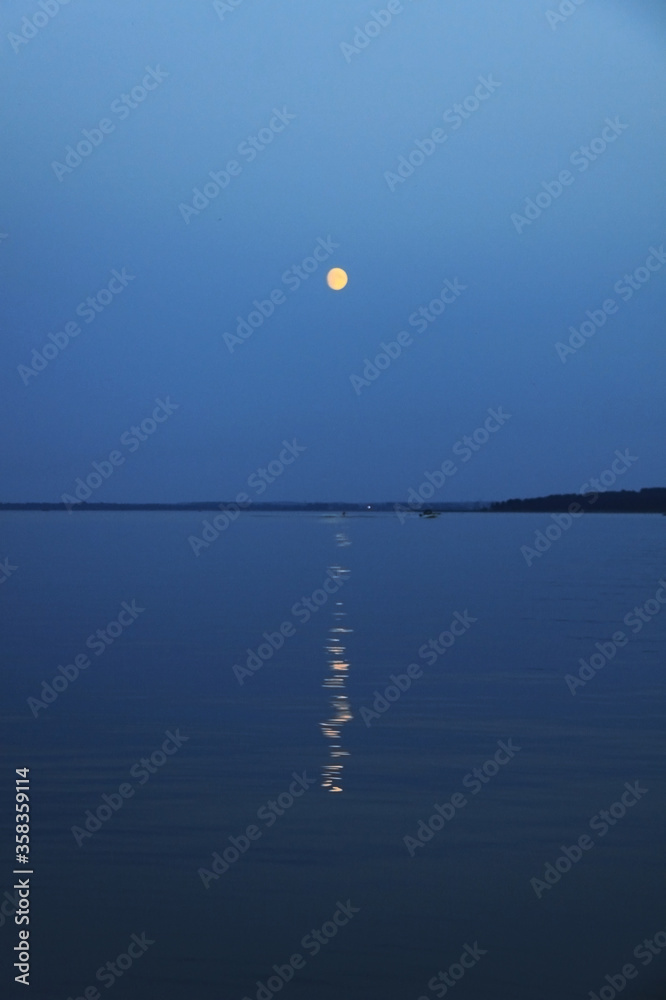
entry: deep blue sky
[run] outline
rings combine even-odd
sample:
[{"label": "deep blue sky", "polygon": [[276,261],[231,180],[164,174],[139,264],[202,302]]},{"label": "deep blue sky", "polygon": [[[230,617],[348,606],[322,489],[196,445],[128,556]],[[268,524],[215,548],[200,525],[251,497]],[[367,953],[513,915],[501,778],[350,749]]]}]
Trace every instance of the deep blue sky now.
[{"label": "deep blue sky", "polygon": [[[232,497],[293,438],[306,449],[260,499],[401,499],[452,454],[454,443],[483,423],[489,408],[502,407],[512,417],[437,495],[437,500],[484,499],[572,490],[610,466],[617,448],[639,457],[617,487],[634,488],[663,484],[665,264],[626,303],[612,287],[666,241],[663,175],[666,23],[657,3],[588,0],[554,27],[547,20],[548,0],[404,0],[401,11],[358,54],[340,49],[370,17],[374,5],[358,0],[243,0],[229,12],[207,0],[71,0],[24,44],[9,39],[40,9],[37,0],[4,0],[2,14],[0,81],[5,95],[0,254],[3,281],[1,390],[5,425],[2,500],[57,499],[117,448],[126,460],[93,494],[97,500],[177,500]],[[76,317],[76,307],[124,269],[135,278],[91,324],[78,317],[81,333],[26,385],[17,368]],[[403,329],[414,340],[380,377],[356,394],[350,379]],[[287,296],[259,329],[231,353],[223,336],[276,288]],[[567,168],[574,182],[520,234],[510,217]],[[233,158],[242,169],[208,207],[185,222],[180,206]],[[617,312],[563,364],[554,348],[610,297]],[[384,175],[437,127],[448,137],[392,192]],[[424,333],[409,327],[408,317],[456,279],[467,288]],[[119,439],[168,395],[179,407],[134,453]],[[282,275],[330,237],[340,247],[295,291],[282,282]],[[569,160],[574,151],[602,134],[607,117],[628,126],[584,172]],[[68,174],[52,165],[106,117],[115,128]],[[251,162],[238,146],[274,120],[274,108],[295,116]],[[480,76],[501,84],[466,121],[444,114],[474,92]],[[115,102],[143,81],[148,66],[169,75],[134,109]],[[332,265],[346,268],[350,284],[339,294],[326,288],[325,272]]]}]

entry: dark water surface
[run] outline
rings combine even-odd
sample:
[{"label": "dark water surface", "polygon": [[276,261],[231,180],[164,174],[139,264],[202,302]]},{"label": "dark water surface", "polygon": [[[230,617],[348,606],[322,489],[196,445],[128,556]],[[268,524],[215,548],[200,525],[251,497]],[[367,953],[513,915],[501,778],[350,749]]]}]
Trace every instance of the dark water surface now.
[{"label": "dark water surface", "polygon": [[[446,992],[459,999],[566,1000],[616,992],[609,982],[630,962],[637,973],[620,992],[624,997],[661,998],[666,988],[666,951],[633,949],[666,930],[663,865],[665,696],[663,683],[664,615],[653,601],[666,571],[666,520],[657,516],[589,515],[576,522],[529,568],[519,550],[552,520],[549,515],[454,514],[400,525],[396,517],[243,516],[195,558],[187,536],[201,533],[201,514],[94,514],[4,514],[4,545],[15,570],[0,590],[4,630],[3,710],[5,795],[11,806],[15,767],[31,768],[32,865],[31,930],[33,998],[77,998],[96,983],[102,996],[172,1000],[267,1000],[283,981],[258,989],[298,952],[298,970],[278,992],[288,1000],[371,1000],[444,996],[444,985],[428,982],[474,951],[478,958]],[[620,629],[628,641],[573,695],[564,680]],[[91,664],[34,717],[27,701],[81,653]],[[233,670],[285,623],[285,643],[240,684]],[[109,646],[85,642],[134,601],[142,611]],[[121,976],[95,974],[144,932],[151,944]],[[592,845],[546,889],[545,868],[585,834]],[[103,802],[123,802],[90,837],[74,832]],[[18,930],[6,916],[1,927],[4,983],[12,980],[10,952]],[[1,892],[11,890],[13,827],[5,825]],[[611,825],[595,818],[638,782],[638,800],[627,793]],[[228,869],[213,879],[213,854],[227,852]],[[450,649],[432,655],[426,646],[443,632]],[[383,697],[393,673],[407,691],[392,687],[370,715],[378,691]],[[311,930],[327,925],[317,954]],[[624,617],[647,602],[646,620]],[[436,814],[437,833],[418,825]],[[137,762],[156,753],[150,772]],[[235,862],[230,837],[245,851]],[[314,599],[307,622],[302,598]],[[419,828],[430,840],[414,847]]]}]

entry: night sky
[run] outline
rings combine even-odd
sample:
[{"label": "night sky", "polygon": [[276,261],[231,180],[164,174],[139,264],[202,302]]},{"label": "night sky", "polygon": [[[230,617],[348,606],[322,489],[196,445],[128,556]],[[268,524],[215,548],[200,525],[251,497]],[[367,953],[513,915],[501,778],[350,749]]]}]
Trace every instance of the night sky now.
[{"label": "night sky", "polygon": [[[360,0],[235,0],[231,3],[202,0],[74,0],[48,15],[58,0],[5,0],[2,6],[0,79],[5,96],[0,255],[3,282],[1,395],[5,428],[3,501],[58,500],[100,465],[106,476],[91,497],[100,501],[230,499],[243,490],[260,500],[399,500],[448,458],[458,470],[436,493],[437,501],[491,499],[570,491],[610,467],[618,449],[636,457],[616,488],[663,485],[663,308],[666,301],[666,234],[663,175],[666,18],[657,3],[587,0],[579,5],[545,0],[394,0],[374,5]],[[283,453],[285,440],[297,454],[259,495],[247,480]],[[490,409],[508,415],[467,460],[460,440],[484,425]],[[350,279],[342,292],[327,288],[326,272],[343,267]]]}]

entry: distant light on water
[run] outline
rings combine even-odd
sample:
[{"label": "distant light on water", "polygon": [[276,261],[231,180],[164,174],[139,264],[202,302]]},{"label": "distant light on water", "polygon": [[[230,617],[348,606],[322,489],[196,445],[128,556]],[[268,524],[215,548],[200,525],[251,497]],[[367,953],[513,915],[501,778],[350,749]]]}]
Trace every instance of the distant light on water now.
[{"label": "distant light on water", "polygon": [[329,287],[334,290],[340,290],[344,288],[348,281],[348,275],[342,268],[331,268],[327,274],[326,280]]}]

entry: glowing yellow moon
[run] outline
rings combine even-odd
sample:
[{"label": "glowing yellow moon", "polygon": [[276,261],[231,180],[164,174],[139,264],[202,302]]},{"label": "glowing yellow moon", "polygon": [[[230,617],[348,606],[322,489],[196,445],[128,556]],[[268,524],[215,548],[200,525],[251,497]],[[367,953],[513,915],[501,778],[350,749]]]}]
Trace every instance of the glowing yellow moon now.
[{"label": "glowing yellow moon", "polygon": [[344,288],[348,281],[348,274],[342,269],[337,267],[330,270],[329,271],[326,278],[328,286],[334,290],[340,290]]}]

